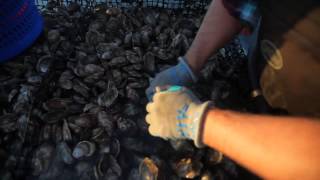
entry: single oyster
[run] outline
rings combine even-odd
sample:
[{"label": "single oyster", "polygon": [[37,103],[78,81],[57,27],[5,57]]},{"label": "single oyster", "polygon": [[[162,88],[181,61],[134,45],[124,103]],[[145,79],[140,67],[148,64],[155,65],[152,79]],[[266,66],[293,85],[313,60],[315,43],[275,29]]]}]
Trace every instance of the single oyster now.
[{"label": "single oyster", "polygon": [[104,129],[107,133],[107,134],[111,135],[115,126],[114,122],[115,122],[114,118],[110,115],[103,111],[98,113],[98,122]]},{"label": "single oyster", "polygon": [[144,158],[139,167],[139,174],[141,179],[144,180],[159,180],[164,178],[160,176],[164,176],[160,173],[163,173],[160,166],[154,162],[155,161],[147,157],[145,158]]},{"label": "single oyster", "polygon": [[49,42],[53,43],[54,42],[58,41],[60,38],[60,34],[59,30],[55,29],[53,29],[49,31],[47,37]]},{"label": "single oyster", "polygon": [[205,158],[208,164],[213,165],[215,165],[221,163],[223,160],[223,154],[220,152],[216,151],[212,149],[208,149],[206,154],[206,158]]},{"label": "single oyster", "polygon": [[[216,179],[216,175],[215,177],[210,171],[206,171],[201,175],[200,180],[215,180]],[[218,177],[217,179],[219,179]]]},{"label": "single oyster", "polygon": [[112,81],[109,81],[108,84],[107,90],[98,96],[97,103],[101,106],[109,107],[110,106],[114,103],[117,98],[119,93],[118,90]]},{"label": "single oyster", "polygon": [[117,66],[117,67],[125,65],[128,63],[126,58],[121,56],[120,57],[116,57],[111,60],[108,64],[110,66]]},{"label": "single oyster", "polygon": [[46,55],[44,56],[43,56],[39,59],[36,67],[38,72],[42,73],[46,73],[48,72],[53,61],[53,59],[50,55]]},{"label": "single oyster", "polygon": [[69,70],[65,70],[67,71],[64,71],[61,75],[59,79],[59,84],[61,88],[69,90],[72,89],[73,85],[72,80],[74,78],[74,74]]},{"label": "single oyster", "polygon": [[65,143],[67,142],[62,141],[64,142],[59,143],[57,147],[60,157],[64,163],[68,164],[72,164],[74,162],[74,158],[72,157],[72,153],[70,147]]},{"label": "single oyster", "polygon": [[94,143],[87,141],[82,141],[78,143],[73,150],[72,155],[74,158],[79,159],[83,158],[84,157],[89,157],[93,155],[95,153],[96,147]]},{"label": "single oyster", "polygon": [[45,143],[41,145],[36,149],[32,158],[32,166],[33,172],[32,174],[36,176],[48,170],[48,169],[54,153],[54,146],[50,144],[46,143]]},{"label": "single oyster", "polygon": [[101,177],[106,175],[112,172],[112,174],[114,174],[119,177],[122,175],[122,170],[116,159],[111,155],[102,155],[98,162],[98,163],[95,168],[96,172],[97,175],[95,176]]},{"label": "single oyster", "polygon": [[90,128],[94,127],[97,123],[97,119],[95,114],[88,113],[84,113],[77,117],[74,117],[73,120],[76,125],[80,127],[86,128]]},{"label": "single oyster", "polygon": [[194,160],[191,158],[183,158],[175,162],[174,162],[172,166],[174,170],[179,177],[189,179],[193,179],[199,176],[203,165],[200,161]]},{"label": "single oyster", "polygon": [[17,117],[18,118],[15,114],[6,114],[1,116],[0,117],[0,130],[6,133],[8,133],[16,130],[17,126],[16,128]]},{"label": "single oyster", "polygon": [[64,118],[63,122],[62,131],[62,137],[64,141],[71,141],[72,139],[71,131],[70,131],[68,123]]},{"label": "single oyster", "polygon": [[148,73],[152,73],[152,74],[154,73],[156,69],[155,62],[155,57],[153,53],[152,52],[148,52],[144,55],[143,60],[144,64],[144,68]]},{"label": "single oyster", "polygon": [[67,109],[68,107],[72,102],[72,100],[70,99],[56,98],[52,98],[54,99],[51,99],[47,101],[43,104],[43,108],[48,111],[52,111],[59,110]]},{"label": "single oyster", "polygon": [[90,30],[92,31],[88,31],[86,34],[86,41],[87,43],[92,45],[96,45],[101,42],[103,42],[105,38],[105,34],[99,32],[94,30]]},{"label": "single oyster", "polygon": [[117,124],[118,128],[119,129],[121,133],[128,135],[132,135],[136,133],[137,129],[136,123],[133,121],[129,119],[124,118],[120,118],[117,120]]}]

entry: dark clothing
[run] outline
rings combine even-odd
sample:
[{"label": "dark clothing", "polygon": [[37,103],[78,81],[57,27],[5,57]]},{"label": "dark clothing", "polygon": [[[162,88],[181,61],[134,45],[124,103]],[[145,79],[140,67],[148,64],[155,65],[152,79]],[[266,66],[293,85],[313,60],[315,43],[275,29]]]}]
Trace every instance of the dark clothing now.
[{"label": "dark clothing", "polygon": [[223,3],[226,9],[228,10],[231,15],[238,19],[244,24],[246,28],[245,33],[252,32],[252,30],[256,27],[258,23],[260,18],[259,1],[260,0],[223,0]]}]

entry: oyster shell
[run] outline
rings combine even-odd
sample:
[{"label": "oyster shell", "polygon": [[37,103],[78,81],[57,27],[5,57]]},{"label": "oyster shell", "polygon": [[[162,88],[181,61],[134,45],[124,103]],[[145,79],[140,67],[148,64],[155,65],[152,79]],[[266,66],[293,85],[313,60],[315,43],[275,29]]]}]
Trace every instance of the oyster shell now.
[{"label": "oyster shell", "polygon": [[51,66],[53,60],[51,56],[50,55],[46,55],[44,56],[43,56],[39,59],[36,67],[38,72],[42,73],[46,73],[50,70],[50,66]]},{"label": "oyster shell", "polygon": [[213,165],[215,165],[221,163],[223,160],[223,154],[220,152],[214,150],[208,149],[206,154],[206,158],[204,159],[206,159],[208,164]]},{"label": "oyster shell", "polygon": [[113,174],[119,177],[122,175],[122,170],[117,161],[112,155],[102,155],[97,164],[95,168],[96,169],[96,173],[98,177],[108,176],[111,174]]},{"label": "oyster shell", "polygon": [[16,128],[16,122],[18,117],[14,114],[6,114],[1,116],[0,117],[0,129],[2,132],[9,133],[16,130],[17,126]]},{"label": "oyster shell", "polygon": [[109,107],[110,106],[114,103],[117,98],[119,94],[118,90],[112,81],[109,81],[108,84],[106,91],[99,95],[97,101],[97,103],[101,106]]},{"label": "oyster shell", "polygon": [[91,45],[96,45],[101,42],[103,42],[105,38],[105,34],[103,34],[95,30],[91,30],[87,32],[86,35],[86,42]]},{"label": "oyster shell", "polygon": [[122,66],[128,64],[127,59],[125,57],[119,56],[121,57],[116,57],[111,60],[108,64],[110,66],[118,66],[116,67]]},{"label": "oyster shell", "polygon": [[67,70],[63,72],[60,77],[59,80],[60,87],[61,87],[68,90],[72,89],[73,85],[72,80],[74,78],[74,74],[69,70]]},{"label": "oyster shell", "polygon": [[114,122],[115,122],[114,118],[110,115],[103,111],[102,111],[98,113],[98,121],[99,123],[104,129],[108,135],[111,135],[113,131],[115,126]]},{"label": "oyster shell", "polygon": [[161,176],[163,176],[163,172],[160,171],[162,171],[160,166],[155,163],[154,160],[151,159],[147,157],[145,158],[144,158],[139,167],[139,174],[141,179],[146,180],[158,180],[165,179]]},{"label": "oyster shell", "polygon": [[143,59],[144,63],[144,69],[148,72],[152,74],[155,72],[156,68],[155,61],[155,57],[152,52],[148,52],[144,55]]},{"label": "oyster shell", "polygon": [[63,122],[62,131],[62,137],[64,141],[71,141],[72,139],[71,131],[70,131],[68,123],[64,118]]},{"label": "oyster shell", "polygon": [[59,143],[57,147],[59,154],[59,155],[63,162],[67,164],[71,164],[74,163],[74,159],[72,155],[72,152],[70,148],[66,143],[67,142],[62,142],[60,143]]},{"label": "oyster shell", "polygon": [[137,127],[135,122],[129,119],[123,118],[119,118],[117,121],[117,126],[120,132],[124,134],[131,135],[135,134],[137,130]]},{"label": "oyster shell", "polygon": [[74,118],[73,120],[75,124],[76,125],[80,127],[87,128],[91,128],[95,126],[97,122],[96,116],[95,114],[85,113],[86,114],[82,114],[79,116]]},{"label": "oyster shell", "polygon": [[70,99],[56,98],[54,98],[49,100],[43,104],[43,108],[48,111],[63,110],[68,108],[68,107],[72,102],[72,100]]},{"label": "oyster shell", "polygon": [[203,165],[202,163],[191,158],[183,158],[179,160],[178,161],[173,163],[173,168],[176,173],[179,177],[189,179],[193,179],[196,177],[200,175]]},{"label": "oyster shell", "polygon": [[32,163],[33,175],[37,176],[44,172],[46,172],[48,169],[54,154],[54,151],[55,149],[53,145],[47,143],[43,143],[45,144],[40,145],[35,151],[32,158]]},{"label": "oyster shell", "polygon": [[60,38],[60,31],[56,29],[53,29],[49,31],[47,37],[49,42],[53,43],[54,42],[58,41]]},{"label": "oyster shell", "polygon": [[79,159],[84,157],[88,157],[92,156],[95,152],[96,151],[96,147],[94,143],[87,141],[82,141],[78,143],[73,150],[72,155],[74,158]]}]

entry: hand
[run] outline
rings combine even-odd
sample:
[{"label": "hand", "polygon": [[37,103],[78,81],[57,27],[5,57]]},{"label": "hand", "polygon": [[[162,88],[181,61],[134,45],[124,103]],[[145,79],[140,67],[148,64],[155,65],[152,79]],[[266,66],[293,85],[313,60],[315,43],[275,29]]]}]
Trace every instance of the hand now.
[{"label": "hand", "polygon": [[154,79],[150,84],[146,91],[146,94],[149,100],[150,101],[155,92],[155,87],[159,86],[172,85],[187,86],[197,81],[197,78],[195,74],[194,74],[184,58],[180,57],[179,58],[179,63],[175,66],[168,69],[156,75]]},{"label": "hand", "polygon": [[149,103],[146,108],[148,113],[146,117],[147,124],[150,124],[149,131],[151,135],[161,137],[165,139],[189,139],[194,141],[197,147],[202,147],[202,135],[203,127],[202,127],[205,116],[206,111],[211,103],[209,102],[202,103],[191,91],[184,87],[178,86],[170,86],[169,88],[163,91],[157,86],[157,92],[153,98],[153,102]]}]

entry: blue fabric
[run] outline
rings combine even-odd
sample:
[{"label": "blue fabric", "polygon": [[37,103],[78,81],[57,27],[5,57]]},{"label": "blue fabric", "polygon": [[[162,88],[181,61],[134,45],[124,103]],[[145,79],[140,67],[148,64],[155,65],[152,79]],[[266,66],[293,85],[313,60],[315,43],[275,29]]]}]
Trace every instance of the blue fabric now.
[{"label": "blue fabric", "polygon": [[12,58],[20,53],[32,44],[40,34],[43,28],[43,21],[34,3],[34,0],[23,0],[19,1],[4,1],[0,2],[0,12],[4,12],[0,16],[0,62],[3,62]]},{"label": "blue fabric", "polygon": [[147,98],[151,101],[153,96],[155,92],[155,88],[158,86],[172,85],[181,86],[188,86],[193,83],[197,81],[197,79],[190,68],[185,59],[181,57],[180,59],[179,57],[179,63],[175,66],[168,69],[156,75],[156,77],[151,81],[150,85],[147,89],[146,92]]},{"label": "blue fabric", "polygon": [[249,31],[252,32],[256,27],[259,21],[261,16],[259,7],[260,3],[260,0],[223,0],[224,5],[227,10],[228,8],[229,13],[233,16],[238,19],[245,24],[248,29],[249,27]]},{"label": "blue fabric", "polygon": [[254,29],[257,25],[259,21],[260,17],[259,10],[257,4],[258,3],[252,3],[256,1],[250,1],[247,3],[245,3],[241,6],[239,16],[240,19],[248,24]]}]

